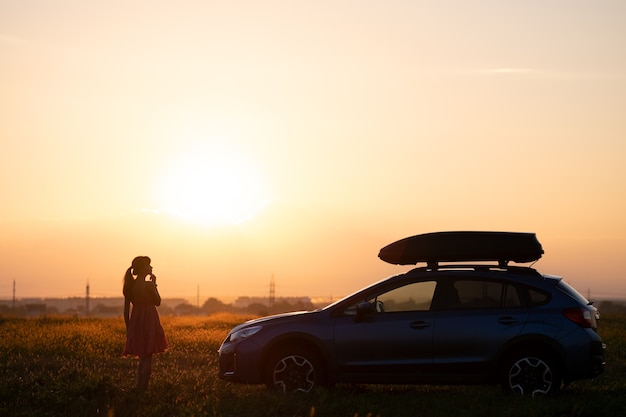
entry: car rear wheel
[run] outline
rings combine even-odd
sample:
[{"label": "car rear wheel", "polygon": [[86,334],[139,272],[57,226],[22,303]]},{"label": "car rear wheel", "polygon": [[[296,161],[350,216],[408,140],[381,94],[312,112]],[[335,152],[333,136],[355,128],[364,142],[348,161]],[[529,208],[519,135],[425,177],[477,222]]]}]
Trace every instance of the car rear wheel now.
[{"label": "car rear wheel", "polygon": [[283,348],[279,350],[271,356],[266,369],[266,385],[270,388],[278,390],[286,393],[299,392],[307,393],[311,391],[316,387],[322,385],[324,380],[324,373],[321,362],[316,354],[305,348],[293,347],[291,348]]},{"label": "car rear wheel", "polygon": [[555,393],[560,389],[562,382],[561,373],[555,361],[547,355],[535,352],[531,353],[513,355],[510,360],[506,362],[503,373],[502,382],[503,387],[508,391],[514,394],[532,397],[539,397]]}]

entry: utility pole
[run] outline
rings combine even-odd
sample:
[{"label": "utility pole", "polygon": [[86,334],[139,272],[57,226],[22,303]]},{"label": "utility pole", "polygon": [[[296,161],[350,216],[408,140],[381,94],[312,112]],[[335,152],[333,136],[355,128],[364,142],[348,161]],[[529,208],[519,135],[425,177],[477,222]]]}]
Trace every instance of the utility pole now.
[{"label": "utility pole", "polygon": [[274,275],[272,274],[270,282],[269,301],[269,305],[271,308],[274,304],[275,300],[275,284]]},{"label": "utility pole", "polygon": [[14,278],[13,283],[13,290],[12,305],[12,309],[15,310],[16,296],[16,282]]},{"label": "utility pole", "polygon": [[200,300],[200,296],[199,283],[197,286],[197,306],[199,309],[200,305],[199,300]]},{"label": "utility pole", "polygon": [[86,304],[85,315],[87,316],[89,315],[89,311],[90,305],[89,307],[90,297],[90,288],[89,283],[87,280],[86,289]]}]

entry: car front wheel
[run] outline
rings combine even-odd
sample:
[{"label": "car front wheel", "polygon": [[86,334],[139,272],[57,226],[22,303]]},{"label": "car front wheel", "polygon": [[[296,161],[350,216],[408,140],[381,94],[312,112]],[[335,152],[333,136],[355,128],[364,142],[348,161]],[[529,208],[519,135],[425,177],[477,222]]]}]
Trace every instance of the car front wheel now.
[{"label": "car front wheel", "polygon": [[271,356],[266,369],[266,386],[286,393],[299,392],[307,393],[323,383],[323,371],[321,362],[315,354],[309,350],[304,348],[282,348],[275,354]]},{"label": "car front wheel", "polygon": [[534,397],[539,397],[554,393],[559,390],[562,383],[560,372],[554,361],[549,356],[535,353],[519,354],[512,357],[505,365],[502,380],[503,387],[508,391],[518,395]]}]

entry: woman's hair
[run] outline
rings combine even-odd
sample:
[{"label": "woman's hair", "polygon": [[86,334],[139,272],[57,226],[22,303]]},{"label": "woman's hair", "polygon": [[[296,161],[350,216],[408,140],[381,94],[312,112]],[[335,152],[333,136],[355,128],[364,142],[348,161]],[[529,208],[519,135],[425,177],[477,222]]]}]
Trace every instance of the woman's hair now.
[{"label": "woman's hair", "polygon": [[134,270],[140,267],[145,266],[149,266],[151,262],[150,258],[146,256],[139,256],[134,258],[130,267],[126,271],[124,276],[123,293],[124,297],[130,296],[135,280],[133,276],[134,274]]}]

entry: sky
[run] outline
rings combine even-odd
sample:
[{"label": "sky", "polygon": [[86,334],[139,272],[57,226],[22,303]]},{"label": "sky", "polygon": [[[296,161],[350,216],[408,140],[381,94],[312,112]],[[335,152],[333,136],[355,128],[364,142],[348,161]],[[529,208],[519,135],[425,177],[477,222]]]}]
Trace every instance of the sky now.
[{"label": "sky", "polygon": [[121,296],[122,276],[136,255],[150,255],[163,298],[182,297],[201,302],[210,296],[229,301],[238,296],[267,296],[273,277],[276,295],[334,299],[409,268],[385,264],[377,256],[380,248],[405,236],[445,230],[489,230],[535,232],[546,253],[534,266],[541,272],[559,275],[591,298],[626,297],[623,263],[626,255],[626,4],[623,0],[433,1],[320,0],[316,1],[162,1],[0,0],[0,299],[19,298],[84,296],[87,283],[94,297]]}]

